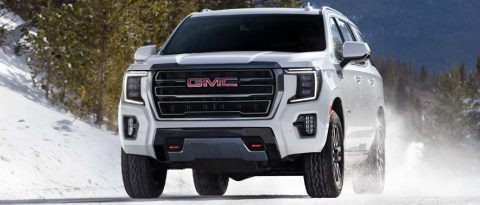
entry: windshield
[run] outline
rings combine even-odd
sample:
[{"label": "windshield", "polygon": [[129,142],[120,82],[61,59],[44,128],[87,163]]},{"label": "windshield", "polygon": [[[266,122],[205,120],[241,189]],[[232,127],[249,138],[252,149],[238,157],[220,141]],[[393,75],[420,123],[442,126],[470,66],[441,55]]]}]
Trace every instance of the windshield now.
[{"label": "windshield", "polygon": [[190,18],[184,21],[174,34],[161,54],[167,55],[170,54],[193,53],[211,52],[232,51],[269,51],[292,52],[302,52],[321,51],[325,49],[325,39],[322,15],[303,15],[281,14],[261,14],[257,15],[212,16],[204,17],[198,17]]}]

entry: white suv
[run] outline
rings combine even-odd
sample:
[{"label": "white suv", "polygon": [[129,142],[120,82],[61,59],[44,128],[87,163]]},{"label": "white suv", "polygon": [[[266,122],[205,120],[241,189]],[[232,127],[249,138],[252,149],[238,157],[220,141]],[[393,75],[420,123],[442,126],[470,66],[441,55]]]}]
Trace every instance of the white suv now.
[{"label": "white suv", "polygon": [[341,193],[345,169],[349,167],[355,170],[353,183],[356,193],[381,193],[383,189],[385,169],[384,139],[385,133],[383,88],[382,79],[377,70],[371,63],[369,46],[364,42],[358,28],[342,14],[328,7],[317,9],[308,6],[304,8],[258,8],[211,11],[207,10],[189,15],[176,29],[161,49],[149,45],[138,49],[135,55],[135,62],[129,66],[124,79],[124,88],[119,108],[119,130],[122,147],[122,171],[126,191],[132,198],[154,198],[160,196],[164,188],[167,170],[192,168],[195,187],[199,195],[221,195],[225,193],[230,179],[239,181],[255,176],[303,176],[308,194],[312,197],[337,197]]}]

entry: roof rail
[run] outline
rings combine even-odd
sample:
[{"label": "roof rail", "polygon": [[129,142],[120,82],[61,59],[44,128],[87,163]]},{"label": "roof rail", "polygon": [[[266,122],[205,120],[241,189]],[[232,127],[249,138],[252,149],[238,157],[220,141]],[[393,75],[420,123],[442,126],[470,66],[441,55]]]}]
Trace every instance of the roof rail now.
[{"label": "roof rail", "polygon": [[327,6],[322,6],[324,7],[321,7],[322,12],[324,10],[328,10],[336,13],[340,15],[344,16],[342,13],[332,8]]},{"label": "roof rail", "polygon": [[311,5],[311,3],[310,2],[306,2],[306,4],[304,6],[305,11],[312,11],[310,10],[314,9]]}]

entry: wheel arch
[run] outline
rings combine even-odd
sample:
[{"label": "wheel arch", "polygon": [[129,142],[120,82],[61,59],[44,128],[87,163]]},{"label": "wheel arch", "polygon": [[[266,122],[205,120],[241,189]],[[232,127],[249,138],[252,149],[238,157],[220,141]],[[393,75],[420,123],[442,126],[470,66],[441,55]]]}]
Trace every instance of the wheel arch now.
[{"label": "wheel arch", "polygon": [[383,124],[381,124],[382,126],[383,136],[385,139],[386,131],[386,126],[385,111],[383,107],[384,106],[379,106],[377,112],[377,119],[380,121],[378,122]]},{"label": "wheel arch", "polygon": [[342,129],[345,133],[345,125],[344,112],[343,108],[342,101],[339,97],[336,97],[333,101],[331,106],[331,110],[336,112],[340,119],[342,124]]},{"label": "wheel arch", "polygon": [[385,117],[385,112],[383,106],[379,106],[377,110],[377,116],[381,117]]},{"label": "wheel arch", "polygon": [[379,106],[377,110],[377,119],[378,117],[381,121],[382,124],[383,122],[383,126],[386,126],[385,111],[383,106]]}]

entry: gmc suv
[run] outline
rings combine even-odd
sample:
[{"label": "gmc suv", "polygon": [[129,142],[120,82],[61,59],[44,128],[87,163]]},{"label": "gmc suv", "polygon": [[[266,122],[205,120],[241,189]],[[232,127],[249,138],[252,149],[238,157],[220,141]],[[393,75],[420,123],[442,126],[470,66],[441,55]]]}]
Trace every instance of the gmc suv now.
[{"label": "gmc suv", "polygon": [[338,197],[342,190],[345,170],[354,170],[353,186],[356,193],[382,193],[385,171],[385,127],[382,77],[370,61],[370,49],[358,28],[346,17],[339,12],[327,7],[316,9],[308,5],[304,8],[254,8],[196,12],[185,18],[162,47],[148,46],[138,48],[134,56],[135,62],[129,66],[125,74],[118,115],[122,150],[121,154],[123,179],[126,191],[132,198],[157,198],[163,191],[168,170],[192,168],[195,188],[200,195],[221,195],[225,193],[230,179],[238,181],[255,176],[303,176],[307,193],[312,197]]}]

